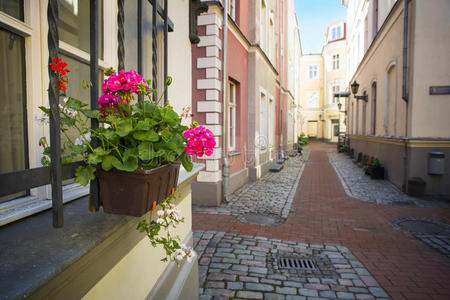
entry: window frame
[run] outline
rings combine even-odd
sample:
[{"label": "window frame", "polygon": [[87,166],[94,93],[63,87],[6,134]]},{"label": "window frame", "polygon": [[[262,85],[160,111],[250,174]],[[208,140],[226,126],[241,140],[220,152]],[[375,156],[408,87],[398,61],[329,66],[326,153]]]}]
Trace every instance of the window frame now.
[{"label": "window frame", "polygon": [[310,64],[308,67],[308,79],[313,80],[317,80],[318,78],[318,65],[316,64]]},{"label": "window frame", "polygon": [[237,147],[236,132],[236,125],[237,127],[236,116],[237,103],[236,94],[236,83],[228,79],[228,100],[227,107],[228,111],[227,130],[227,146],[229,151],[236,151]]}]

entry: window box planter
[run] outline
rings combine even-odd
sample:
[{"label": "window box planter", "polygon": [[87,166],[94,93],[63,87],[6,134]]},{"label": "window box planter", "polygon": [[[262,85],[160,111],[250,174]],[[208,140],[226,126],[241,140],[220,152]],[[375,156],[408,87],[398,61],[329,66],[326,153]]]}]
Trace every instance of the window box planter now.
[{"label": "window box planter", "polygon": [[103,207],[105,213],[118,214],[139,217],[145,214],[158,204],[169,196],[172,190],[176,188],[179,174],[180,162],[173,163],[164,165],[150,170],[138,169],[133,172],[128,172],[112,169],[108,171],[104,171],[101,167],[97,167],[97,175],[99,182],[99,190],[100,202]]}]

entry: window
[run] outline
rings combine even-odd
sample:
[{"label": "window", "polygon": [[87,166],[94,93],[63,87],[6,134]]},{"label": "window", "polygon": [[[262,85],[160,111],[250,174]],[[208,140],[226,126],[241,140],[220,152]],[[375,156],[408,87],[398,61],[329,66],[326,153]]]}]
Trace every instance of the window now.
[{"label": "window", "polygon": [[335,70],[339,70],[340,66],[340,59],[339,54],[337,54],[332,56],[332,69]]},{"label": "window", "polygon": [[235,0],[231,0],[230,3],[230,15],[233,20],[235,20]]},{"label": "window", "polygon": [[271,148],[275,146],[275,121],[275,103],[273,98],[271,97],[269,97],[269,118],[268,122],[269,128],[269,147],[271,147]]},{"label": "window", "polygon": [[332,27],[331,30],[331,41],[338,40],[336,39],[341,39],[343,37],[342,34],[341,30],[341,26],[340,25],[338,26]]},{"label": "window", "polygon": [[310,108],[318,108],[319,106],[319,92],[307,92],[307,107]]},{"label": "window", "polygon": [[371,93],[372,95],[372,127],[371,125],[372,132],[370,132],[374,135],[376,135],[376,126],[377,104],[377,83],[373,81]]},{"label": "window", "polygon": [[[2,100],[2,108],[0,111],[0,135],[3,141],[0,150],[0,173],[5,173],[14,171],[23,170],[28,168],[28,143],[26,107],[27,103],[26,97],[25,74],[25,39],[14,33],[0,28],[0,72],[5,75],[0,84],[0,97]],[[0,198],[0,203],[6,201],[28,194],[28,190],[24,192],[6,196]]]},{"label": "window", "polygon": [[340,90],[340,86],[338,85],[333,85],[330,87],[330,91],[329,102],[331,104],[336,104],[338,102],[338,98],[334,96],[334,94],[339,92]]},{"label": "window", "polygon": [[227,131],[228,149],[231,151],[236,150],[236,104],[237,106],[236,97],[236,84],[230,81],[229,80],[228,87],[228,93],[229,97],[228,102],[228,126]]},{"label": "window", "polygon": [[260,112],[260,135],[258,141],[258,145],[262,150],[267,148],[268,135],[267,134],[268,125],[267,120],[267,109],[268,107],[266,94],[262,92],[261,91]]},{"label": "window", "polygon": [[318,66],[316,65],[310,65],[309,68],[309,79],[317,79],[318,77]]}]

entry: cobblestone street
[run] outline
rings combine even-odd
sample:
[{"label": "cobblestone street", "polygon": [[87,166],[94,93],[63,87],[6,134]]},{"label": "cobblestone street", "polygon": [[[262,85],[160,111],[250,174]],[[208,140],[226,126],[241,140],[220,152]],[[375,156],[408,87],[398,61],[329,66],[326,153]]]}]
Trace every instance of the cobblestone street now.
[{"label": "cobblestone street", "polygon": [[[334,146],[313,142],[309,147],[309,159],[296,158],[288,160],[283,171],[279,173],[285,181],[277,187],[283,192],[277,198],[272,194],[264,193],[257,189],[265,184],[267,190],[271,190],[269,181],[261,185],[266,176],[259,182],[248,185],[233,195],[237,199],[218,209],[194,207],[193,217],[194,237],[200,265],[200,294],[203,299],[237,298],[274,299],[368,299],[381,298],[404,299],[450,299],[450,262],[448,256],[448,225],[450,221],[450,209],[441,203],[408,198],[400,193],[398,197],[389,197],[392,191],[387,189],[387,197],[382,191],[389,182],[377,181],[374,185],[381,187],[365,192],[364,187],[373,188],[370,181],[361,185],[359,194],[353,189],[350,194],[343,174],[350,178],[354,165],[345,156],[349,170],[344,170],[346,165],[333,156]],[[283,209],[289,213],[284,223],[274,226],[243,223],[240,212],[246,205],[250,205],[249,211],[256,210],[260,214],[269,214],[283,215]],[[289,200],[270,206],[271,197],[276,199],[289,199],[289,193],[293,194],[292,205],[288,205]],[[310,260],[316,270],[309,270],[293,260]],[[368,193],[377,193],[376,198],[353,199],[349,194],[359,198]],[[330,161],[342,168],[341,175],[337,175]],[[285,268],[286,259],[291,263],[290,268]],[[362,171],[357,166],[353,173]],[[244,195],[251,195],[249,202]]]},{"label": "cobblestone street", "polygon": [[304,167],[304,162],[308,160],[309,154],[309,149],[306,149],[303,154],[289,159],[285,162],[283,170],[275,173],[269,172],[259,180],[245,185],[233,193],[230,197],[229,203],[225,204],[220,207],[215,207],[193,206],[193,213],[199,213],[218,214],[238,216],[241,221],[246,222],[262,224],[272,221],[275,224],[280,224],[284,222],[288,216],[297,186]]}]

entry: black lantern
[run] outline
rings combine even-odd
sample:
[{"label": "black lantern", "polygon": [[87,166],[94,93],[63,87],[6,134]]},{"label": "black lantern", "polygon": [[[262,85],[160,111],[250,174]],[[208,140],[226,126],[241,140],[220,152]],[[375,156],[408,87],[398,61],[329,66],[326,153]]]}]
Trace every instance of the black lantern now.
[{"label": "black lantern", "polygon": [[359,93],[358,92],[360,84],[357,83],[356,80],[351,84],[351,90],[354,95],[354,97],[358,100],[362,100],[366,102],[368,102],[368,96],[366,95],[360,96],[355,94]]},{"label": "black lantern", "polygon": [[356,96],[356,95],[358,92],[359,86],[360,86],[356,81],[356,79],[351,85],[351,89],[352,93]]}]

